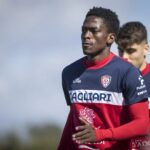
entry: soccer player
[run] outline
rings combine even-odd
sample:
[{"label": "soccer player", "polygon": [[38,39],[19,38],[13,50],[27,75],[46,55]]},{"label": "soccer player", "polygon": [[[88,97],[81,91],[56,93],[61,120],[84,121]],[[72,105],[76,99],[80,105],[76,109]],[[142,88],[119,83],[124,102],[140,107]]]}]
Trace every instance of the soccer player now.
[{"label": "soccer player", "polygon": [[[140,22],[136,21],[134,22],[128,22],[123,25],[120,29],[116,42],[117,42],[119,51],[119,55],[124,58],[129,62],[131,63],[140,70],[143,77],[144,78],[147,89],[149,100],[150,101],[150,64],[147,63],[146,58],[146,57],[148,53],[149,47],[147,39],[147,32],[146,27]],[[141,137],[133,139],[131,143],[132,143],[131,145],[132,149],[144,149],[149,148],[150,150],[150,137],[146,136],[148,137]],[[150,102],[149,103],[149,113],[150,111]]]},{"label": "soccer player", "polygon": [[148,98],[143,78],[140,74],[139,70],[129,63],[123,60],[119,57],[113,54],[110,50],[111,44],[114,42],[119,30],[119,23],[118,16],[112,10],[100,7],[94,7],[88,11],[82,26],[82,34],[81,34],[83,53],[86,55],[63,69],[62,76],[62,85],[67,103],[70,107],[70,111],[67,120],[58,148],[58,150],[124,150],[129,150],[129,139],[135,136],[145,135],[148,131],[149,116],[148,113]]}]

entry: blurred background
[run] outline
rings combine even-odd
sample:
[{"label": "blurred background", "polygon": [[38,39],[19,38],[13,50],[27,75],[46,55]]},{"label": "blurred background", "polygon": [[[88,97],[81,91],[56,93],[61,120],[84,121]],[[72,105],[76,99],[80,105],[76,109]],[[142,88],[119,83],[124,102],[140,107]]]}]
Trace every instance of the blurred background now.
[{"label": "blurred background", "polygon": [[[100,6],[109,8],[116,12],[120,19],[121,25],[128,21],[140,21],[144,23],[150,36],[149,5],[150,7],[150,1],[148,0],[139,1],[135,0],[126,0],[122,1],[118,0],[78,0],[74,1],[68,0],[0,0],[0,150],[55,150],[58,144],[67,116],[69,109],[66,104],[61,86],[61,72],[64,67],[83,56],[82,52],[80,36],[81,34],[81,27],[85,16],[88,10],[94,6]],[[112,51],[117,54],[117,48],[115,44],[112,47]],[[148,55],[147,60],[150,61],[150,55]]]}]

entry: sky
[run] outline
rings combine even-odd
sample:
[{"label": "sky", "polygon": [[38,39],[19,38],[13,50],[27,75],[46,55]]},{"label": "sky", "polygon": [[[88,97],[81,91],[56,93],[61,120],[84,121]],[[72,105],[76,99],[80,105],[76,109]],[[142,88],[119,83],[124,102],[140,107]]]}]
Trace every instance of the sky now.
[{"label": "sky", "polygon": [[[141,21],[147,27],[148,35],[150,35],[150,23],[149,19],[150,9],[149,10],[150,0],[121,0],[77,0],[73,1],[69,0],[0,0],[0,130],[7,130],[24,126],[31,124],[55,123],[62,127],[63,127],[68,114],[69,108],[66,104],[61,85],[61,73],[64,67],[69,64],[82,57],[81,38],[80,39],[81,31],[81,27],[87,11],[94,6],[100,6],[111,9],[117,13],[121,23],[121,25],[128,21]],[[112,51],[117,54],[117,48],[115,44],[113,44]],[[150,53],[147,58],[147,61],[150,62]]]}]

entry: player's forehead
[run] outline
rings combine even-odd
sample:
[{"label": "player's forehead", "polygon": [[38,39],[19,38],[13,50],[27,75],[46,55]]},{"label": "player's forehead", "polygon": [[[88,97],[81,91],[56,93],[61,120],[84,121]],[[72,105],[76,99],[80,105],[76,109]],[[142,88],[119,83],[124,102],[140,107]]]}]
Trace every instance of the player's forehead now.
[{"label": "player's forehead", "polygon": [[128,46],[127,44],[126,49],[134,49],[139,50],[137,49],[143,50],[142,47],[144,47],[145,44],[143,43],[137,44],[139,43],[134,43],[129,45]]},{"label": "player's forehead", "polygon": [[124,46],[118,45],[119,50],[125,51],[129,49],[138,49],[143,46],[141,44],[137,44],[135,43],[133,44],[127,44]]},{"label": "player's forehead", "polygon": [[97,16],[87,16],[84,21],[83,24],[83,26],[81,27],[88,28],[94,27],[97,28],[104,27],[105,25],[103,19]]}]

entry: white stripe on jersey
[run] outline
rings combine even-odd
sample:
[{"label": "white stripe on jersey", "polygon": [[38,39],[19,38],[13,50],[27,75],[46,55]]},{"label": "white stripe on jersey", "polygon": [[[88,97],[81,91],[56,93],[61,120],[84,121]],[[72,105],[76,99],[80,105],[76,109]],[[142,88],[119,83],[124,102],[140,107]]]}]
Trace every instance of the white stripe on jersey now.
[{"label": "white stripe on jersey", "polygon": [[120,106],[125,105],[124,102],[124,98],[122,94],[123,93],[112,92],[108,91],[94,90],[86,90],[80,89],[82,90],[70,90],[69,92],[71,103],[96,103],[109,104],[116,105]]}]

